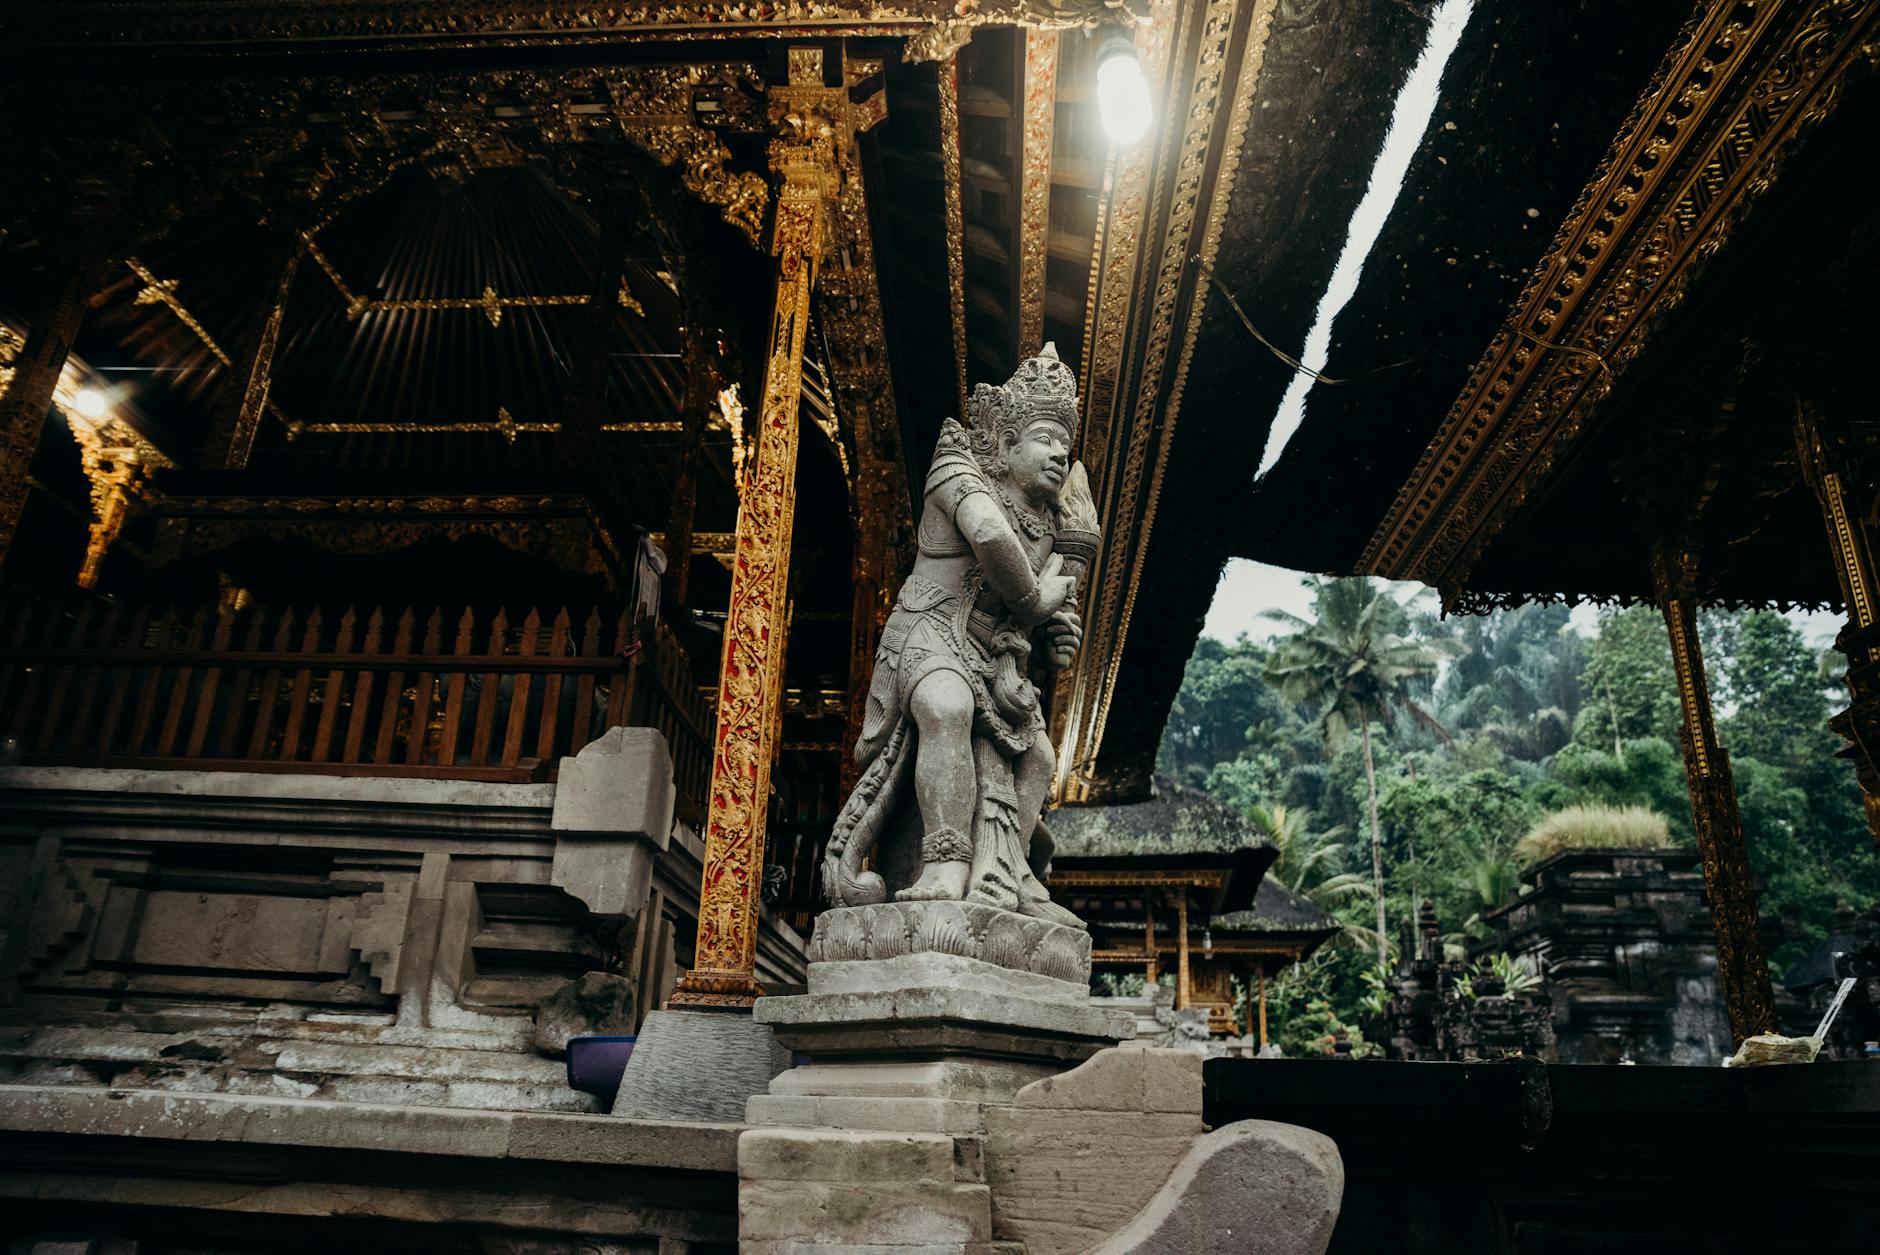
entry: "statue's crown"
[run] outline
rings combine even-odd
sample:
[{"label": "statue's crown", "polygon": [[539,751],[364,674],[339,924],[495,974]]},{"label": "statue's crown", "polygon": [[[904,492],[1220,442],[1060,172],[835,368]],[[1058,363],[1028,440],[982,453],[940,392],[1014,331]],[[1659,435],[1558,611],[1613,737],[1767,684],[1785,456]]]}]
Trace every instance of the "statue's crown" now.
[{"label": "statue's crown", "polygon": [[1006,384],[998,386],[977,385],[971,398],[972,422],[975,428],[986,431],[994,427],[1016,432],[1031,422],[1041,419],[1055,420],[1074,434],[1078,425],[1077,385],[1074,373],[1059,357],[1053,343],[1047,343],[1036,356],[1024,360]]},{"label": "statue's crown", "polygon": [[1077,411],[1075,374],[1060,360],[1053,343],[1046,343],[1037,355],[1022,362],[1006,386],[1026,413],[1025,418],[1062,412],[1066,426],[1075,429]]}]

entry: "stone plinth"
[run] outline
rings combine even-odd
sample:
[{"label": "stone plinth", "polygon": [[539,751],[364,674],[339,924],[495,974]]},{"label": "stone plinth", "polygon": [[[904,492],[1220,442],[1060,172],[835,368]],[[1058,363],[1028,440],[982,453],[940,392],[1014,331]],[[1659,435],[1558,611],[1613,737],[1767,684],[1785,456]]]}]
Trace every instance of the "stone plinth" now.
[{"label": "stone plinth", "polygon": [[819,916],[811,943],[808,994],[759,1000],[755,1014],[789,1049],[824,1062],[927,1057],[1030,1063],[1058,1071],[1135,1034],[1129,1016],[1091,1006],[1088,989],[1090,935],[1082,930],[962,902],[911,902],[833,909]]},{"label": "stone plinth", "polygon": [[[1274,1159],[1265,1146],[1236,1136],[1214,1147],[1202,1121],[1201,1059],[1187,1052],[1111,1048],[1137,1034],[1134,1013],[1092,1003],[1088,990],[1090,935],[1081,930],[956,901],[837,908],[818,917],[806,995],[759,999],[753,1019],[810,1062],[782,1073],[750,1100],[739,1150],[739,1249],[749,1252],[911,1252],[983,1255],[1020,1243],[1039,1255],[1066,1255],[1120,1237],[1133,1255],[1172,1237],[1184,1250],[1240,1235],[1208,1220],[1218,1212],[1244,1227],[1248,1210],[1218,1195]],[[1299,1210],[1313,1221],[1298,1235],[1281,1223],[1265,1251],[1319,1255],[1335,1214],[1339,1181],[1302,1171],[1257,1205],[1281,1218]]]},{"label": "stone plinth", "polygon": [[954,956],[978,961],[1012,972],[1034,974],[1087,987],[1090,971],[1091,934],[1084,930],[986,906],[957,901],[897,902],[826,910],[818,917],[808,953],[811,963],[890,959],[911,955]]}]

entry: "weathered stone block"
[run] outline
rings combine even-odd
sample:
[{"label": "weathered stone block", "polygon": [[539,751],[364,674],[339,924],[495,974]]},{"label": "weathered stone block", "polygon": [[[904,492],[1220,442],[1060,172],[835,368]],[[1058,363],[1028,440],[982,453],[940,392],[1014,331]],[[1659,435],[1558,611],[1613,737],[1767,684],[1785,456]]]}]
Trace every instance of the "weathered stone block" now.
[{"label": "weathered stone block", "polygon": [[763,1182],[745,1180],[739,1184],[739,1242],[793,1240],[798,1242],[841,1244],[845,1247],[931,1245],[990,1241],[990,1193],[985,1185],[924,1182],[902,1184],[783,1181]]},{"label": "weathered stone block", "polygon": [[763,1094],[752,1096],[747,1107],[747,1123],[754,1125],[781,1125],[976,1136],[982,1131],[982,1104],[975,1100],[812,1096]]},{"label": "weathered stone block", "polygon": [[670,750],[662,734],[656,728],[615,726],[583,748],[578,754],[561,759],[550,827],[557,831],[642,834],[660,849],[666,849],[671,831],[675,799]]},{"label": "weathered stone block", "polygon": [[1099,1011],[1079,1003],[985,992],[971,988],[918,987],[880,992],[802,995],[759,999],[753,1013],[759,1022],[773,1025],[788,1044],[816,1057],[920,1051],[944,1054],[975,1054],[1013,1058],[1035,1057],[1073,1063],[1134,1033],[1133,1019],[1118,1012]]},{"label": "weathered stone block", "polygon": [[1049,1065],[994,1059],[948,1058],[940,1059],[844,1061],[833,1064],[811,1062],[778,1076],[771,1086],[772,1095],[808,1095],[883,1098],[933,1098],[1004,1103],[1048,1071]]},{"label": "weathered stone block", "polygon": [[614,727],[573,756],[562,758],[550,826],[558,835],[551,871],[552,882],[584,902],[596,915],[621,916],[638,913],[650,892],[654,856],[669,845],[676,796],[670,754],[661,732],[654,728]]},{"label": "weathered stone block", "polygon": [[[1199,1141],[1152,1200],[1128,1225],[1093,1249],[1090,1255],[1185,1255],[1232,1250],[1257,1255],[1321,1255],[1329,1244],[1340,1208],[1344,1175],[1336,1145],[1327,1137],[1307,1129],[1265,1121],[1244,1121],[1210,1133]],[[1027,1243],[1032,1255],[1042,1255],[1043,1247]]]},{"label": "weathered stone block", "polygon": [[778,1181],[874,1182],[953,1181],[956,1174],[954,1139],[945,1135],[874,1132],[840,1132],[800,1128],[749,1129],[738,1141],[739,1176],[742,1180]]},{"label": "weathered stone block", "polygon": [[1202,1109],[1202,1055],[1183,1050],[1134,1048],[1103,1051],[1070,1071],[1036,1081],[1018,1092],[1013,1103],[1020,1108],[1049,1108],[1131,1112],[1172,1112],[1199,1115]]},{"label": "weathered stone block", "polygon": [[986,1174],[994,1193],[995,1231],[1000,1238],[1022,1240],[1032,1255],[1062,1255],[1085,1250],[1129,1222],[1154,1196],[1206,1129],[1198,1114],[1015,1108],[990,1108],[986,1113]]},{"label": "weathered stone block", "polygon": [[1086,1249],[1129,1222],[1154,1196],[1203,1133],[1201,1057],[1188,1052],[1130,1047],[1103,1051],[1071,1071],[1035,1081],[1017,1092],[1011,1106],[986,1110],[986,1174],[995,1198],[995,1230],[1000,1238],[1022,1240],[1033,1255],[1057,1255]]},{"label": "weathered stone block", "polygon": [[1013,1250],[1001,1243],[934,1243],[900,1244],[813,1243],[786,1239],[779,1241],[740,1241],[739,1246],[740,1255],[1025,1255],[1022,1249]]}]

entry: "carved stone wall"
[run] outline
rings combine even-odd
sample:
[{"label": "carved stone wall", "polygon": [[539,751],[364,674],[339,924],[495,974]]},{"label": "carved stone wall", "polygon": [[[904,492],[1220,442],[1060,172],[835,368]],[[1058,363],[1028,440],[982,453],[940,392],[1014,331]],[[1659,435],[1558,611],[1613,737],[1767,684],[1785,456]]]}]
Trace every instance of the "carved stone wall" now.
[{"label": "carved stone wall", "polygon": [[[582,973],[613,970],[634,983],[638,1015],[666,994],[693,934],[700,843],[672,821],[669,759],[623,752],[611,742],[649,729],[616,729],[579,759],[565,760],[561,785],[96,769],[0,768],[0,1084],[73,1085],[507,1110],[594,1110],[595,1099],[567,1087],[562,1063],[532,1043],[536,1004]],[[785,981],[802,979],[802,942],[773,926],[763,931],[764,967]]]},{"label": "carved stone wall", "polygon": [[1483,917],[1496,934],[1481,950],[1528,956],[1545,980],[1544,989],[1552,999],[1557,1057],[1561,1063],[1717,1064],[1732,1045],[1717,982],[1715,942],[1697,850],[1578,850],[1555,855],[1526,873],[1532,890],[1515,902]]}]

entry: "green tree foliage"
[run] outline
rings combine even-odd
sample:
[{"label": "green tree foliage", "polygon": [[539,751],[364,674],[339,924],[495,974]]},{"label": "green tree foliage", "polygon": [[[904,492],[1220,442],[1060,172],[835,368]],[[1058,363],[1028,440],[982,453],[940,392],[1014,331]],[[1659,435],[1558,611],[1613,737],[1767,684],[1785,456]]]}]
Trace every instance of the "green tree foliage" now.
[{"label": "green tree foliage", "polygon": [[1466,651],[1451,665],[1438,688],[1439,716],[1455,732],[1477,731],[1511,757],[1537,763],[1567,744],[1583,700],[1581,678],[1586,652],[1582,638],[1569,627],[1567,609],[1557,606],[1527,606],[1500,615],[1464,618],[1454,638]]},{"label": "green tree foliage", "polygon": [[[1352,903],[1371,903],[1374,895],[1369,878],[1344,868],[1347,849],[1344,827],[1314,830],[1311,812],[1279,804],[1269,807],[1255,803],[1244,808],[1247,816],[1279,853],[1268,873],[1294,893],[1336,916]],[[1356,945],[1375,946],[1374,930],[1346,921],[1343,940]]]},{"label": "green tree foliage", "polygon": [[1583,745],[1602,747],[1623,756],[1614,746],[1628,739],[1654,737],[1677,743],[1679,707],[1675,677],[1665,625],[1660,612],[1647,605],[1600,613],[1597,636],[1586,646],[1586,660],[1581,679],[1586,703],[1575,725],[1574,740]]},{"label": "green tree foliage", "polygon": [[1203,636],[1192,656],[1166,726],[1158,760],[1161,771],[1193,786],[1206,785],[1210,770],[1219,763],[1244,760],[1259,754],[1277,757],[1283,748],[1289,724],[1297,722],[1273,689],[1262,679],[1271,651],[1243,637],[1232,646]]},{"label": "green tree foliage", "polygon": [[[1269,987],[1269,1024],[1289,1053],[1321,1050],[1338,1031],[1356,1037],[1397,925],[1428,898],[1445,927],[1486,936],[1479,917],[1520,893],[1517,841],[1544,818],[1570,808],[1638,808],[1662,819],[1671,844],[1693,841],[1681,752],[1677,695],[1662,615],[1648,607],[1602,612],[1592,636],[1575,631],[1561,607],[1533,607],[1476,618],[1443,620],[1408,607],[1373,580],[1306,580],[1315,600],[1310,617],[1279,616],[1276,640],[1203,641],[1191,661],[1162,745],[1161,767],[1248,814],[1281,849],[1277,877],[1339,918],[1347,934]],[[1824,726],[1838,686],[1789,620],[1774,613],[1706,612],[1699,619],[1723,742],[1730,752],[1752,867],[1762,885],[1761,910],[1786,937],[1770,954],[1777,975],[1824,937],[1837,902],[1864,907],[1880,898],[1880,870],[1849,764],[1834,757],[1840,741]]]},{"label": "green tree foliage", "polygon": [[1454,641],[1415,641],[1400,634],[1408,624],[1408,614],[1383,585],[1366,578],[1326,580],[1308,576],[1306,586],[1313,592],[1313,619],[1308,620],[1277,610],[1268,615],[1289,630],[1277,643],[1262,675],[1288,703],[1313,711],[1328,746],[1342,745],[1353,725],[1358,726],[1365,768],[1379,967],[1386,963],[1386,920],[1382,850],[1371,726],[1380,721],[1387,729],[1401,710],[1429,728],[1439,727],[1417,699],[1426,693],[1442,659],[1454,653]]},{"label": "green tree foliage", "polygon": [[1753,759],[1794,770],[1823,750],[1823,725],[1829,713],[1827,697],[1815,672],[1815,658],[1793,624],[1774,612],[1755,612],[1742,615],[1733,648],[1720,669],[1719,701],[1733,708],[1718,730],[1732,757]]},{"label": "green tree foliage", "polygon": [[1427,770],[1415,777],[1402,776],[1388,782],[1380,799],[1380,813],[1389,836],[1387,848],[1393,868],[1389,915],[1399,920],[1412,916],[1422,900],[1433,902],[1439,919],[1455,926],[1494,903],[1483,903],[1476,887],[1477,865],[1485,859],[1504,860],[1516,841],[1540,813],[1517,774],[1493,770],[1451,771]]}]

